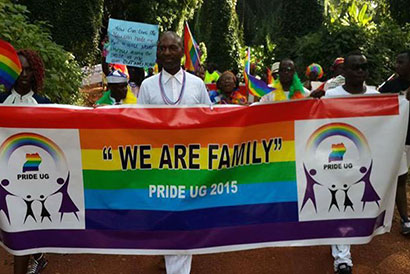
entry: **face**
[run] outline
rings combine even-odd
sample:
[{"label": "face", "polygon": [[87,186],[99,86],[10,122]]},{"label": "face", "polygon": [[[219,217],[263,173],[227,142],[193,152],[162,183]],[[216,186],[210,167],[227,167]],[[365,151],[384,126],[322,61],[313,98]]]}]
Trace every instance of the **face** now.
[{"label": "face", "polygon": [[34,73],[26,57],[22,56],[23,55],[18,55],[19,58],[22,66],[22,71],[18,79],[16,84],[20,87],[23,87],[32,88],[32,87],[34,83]]},{"label": "face", "polygon": [[224,74],[222,74],[219,80],[219,86],[221,90],[226,96],[230,96],[231,93],[235,90],[236,84],[235,78],[232,74],[228,73]]},{"label": "face", "polygon": [[164,34],[160,39],[157,50],[157,59],[166,70],[180,68],[181,59],[184,54],[180,39],[171,34]]},{"label": "face", "polygon": [[293,77],[295,72],[295,67],[293,61],[289,60],[285,60],[280,63],[279,72],[280,82],[283,83],[290,83],[293,81]]},{"label": "face", "polygon": [[111,90],[111,95],[116,101],[117,102],[122,101],[120,100],[125,99],[127,92],[127,83],[118,83],[114,84],[108,84],[108,89]]},{"label": "face", "polygon": [[368,65],[366,57],[363,55],[353,55],[348,57],[348,60],[345,60],[344,69],[344,74],[346,81],[346,83],[349,83],[353,85],[362,85],[363,83],[366,79],[368,75]]},{"label": "face", "polygon": [[402,53],[404,54],[400,54],[397,56],[395,69],[398,75],[402,77],[406,77],[406,76],[410,75],[410,57],[406,55],[408,54]]}]

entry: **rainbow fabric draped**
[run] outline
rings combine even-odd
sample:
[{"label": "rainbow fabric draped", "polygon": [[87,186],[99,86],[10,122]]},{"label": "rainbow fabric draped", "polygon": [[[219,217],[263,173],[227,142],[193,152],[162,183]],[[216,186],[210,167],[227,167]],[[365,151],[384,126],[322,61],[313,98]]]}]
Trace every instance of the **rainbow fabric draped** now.
[{"label": "rainbow fabric draped", "polygon": [[250,48],[248,48],[246,57],[245,62],[244,78],[247,89],[252,95],[259,97],[261,97],[275,90],[275,88],[272,88],[267,85],[264,81],[258,79],[250,74]]},{"label": "rainbow fabric draped", "polygon": [[11,89],[11,88],[17,79],[20,74],[22,70],[21,64],[16,52],[12,45],[5,41],[0,39],[0,84],[3,84],[7,89]]}]

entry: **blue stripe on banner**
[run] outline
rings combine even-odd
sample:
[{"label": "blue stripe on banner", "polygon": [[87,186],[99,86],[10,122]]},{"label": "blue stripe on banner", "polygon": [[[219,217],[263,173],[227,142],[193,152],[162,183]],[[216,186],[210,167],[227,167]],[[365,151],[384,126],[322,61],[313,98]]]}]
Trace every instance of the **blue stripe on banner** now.
[{"label": "blue stripe on banner", "polygon": [[297,201],[297,186],[295,181],[289,181],[285,182],[262,183],[246,184],[237,184],[237,193],[232,193],[232,187],[229,194],[225,186],[222,190],[223,194],[218,194],[217,188],[213,196],[212,188],[208,187],[205,197],[191,198],[191,188],[185,189],[185,198],[156,198],[157,191],[149,198],[149,189],[132,189],[110,190],[105,190],[85,189],[85,209],[92,209],[139,210],[156,210],[177,211],[226,206],[232,206],[254,204],[282,202],[292,202]]},{"label": "blue stripe on banner", "polygon": [[224,207],[177,212],[163,211],[129,210],[86,210],[86,229],[125,230],[158,231],[173,231],[177,230],[184,231],[213,228],[242,226],[245,225],[283,222],[298,222],[298,207],[297,202],[287,202],[285,203],[276,203],[238,206]]}]

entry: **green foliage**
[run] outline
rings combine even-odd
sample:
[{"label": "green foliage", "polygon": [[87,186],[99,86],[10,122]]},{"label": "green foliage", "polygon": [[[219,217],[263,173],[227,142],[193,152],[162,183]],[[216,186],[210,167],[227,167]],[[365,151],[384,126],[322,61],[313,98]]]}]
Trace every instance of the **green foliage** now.
[{"label": "green foliage", "polygon": [[[340,1],[339,5],[328,7],[328,16],[327,20],[318,31],[304,36],[297,39],[295,45],[290,49],[301,73],[307,65],[313,62],[320,63],[326,72],[336,57],[343,56],[351,50],[360,49],[367,56],[369,64],[369,78],[367,83],[377,85],[383,82],[392,72],[393,63],[398,52],[410,46],[410,25],[403,29],[387,16],[381,16],[380,12],[384,11],[384,7],[381,3],[369,5],[368,1],[357,1]],[[371,18],[377,18],[377,23]]]},{"label": "green foliage", "polygon": [[29,16],[32,22],[39,21],[44,21],[51,25],[51,32],[53,40],[58,44],[63,46],[66,50],[72,52],[81,65],[94,64],[99,54],[98,46],[100,37],[99,35],[102,23],[103,4],[103,0],[19,0],[18,2],[27,7],[30,12]]},{"label": "green foliage", "polygon": [[51,36],[46,23],[38,22],[35,24],[29,23],[28,12],[25,6],[10,3],[11,2],[0,2],[0,38],[9,42],[17,49],[29,48],[39,52],[44,62],[46,69],[45,87],[43,91],[53,102],[60,103],[71,103],[75,101],[78,96],[79,91],[79,87],[81,83],[81,70],[73,55],[62,48],[51,40]]},{"label": "green foliage", "polygon": [[409,1],[407,0],[390,0],[390,11],[393,18],[399,25],[404,26],[408,23],[410,23],[410,12]]},{"label": "green foliage", "polygon": [[275,52],[276,56],[280,59],[288,57],[294,57],[295,53],[293,49],[296,39],[308,34],[315,32],[322,26],[323,18],[323,7],[319,0],[295,0],[293,1],[281,1],[278,7],[277,16],[278,31],[275,37],[272,38],[273,42],[277,45]]},{"label": "green foliage", "polygon": [[146,1],[124,0],[120,1],[116,0],[104,0],[105,13],[105,20],[108,24],[108,18],[112,18],[146,23],[159,25],[160,31],[169,30],[177,31],[178,33],[182,33],[184,21],[188,20],[192,18],[196,9],[200,6],[203,0],[154,0]]},{"label": "green foliage", "polygon": [[205,42],[207,49],[207,61],[217,65],[218,70],[223,71],[232,69],[236,70],[240,70],[243,66],[240,54],[242,50],[242,32],[240,31],[239,22],[235,9],[236,4],[236,0],[226,0],[222,1],[214,0],[207,0],[202,5],[195,21],[197,26],[194,29],[195,40]]}]

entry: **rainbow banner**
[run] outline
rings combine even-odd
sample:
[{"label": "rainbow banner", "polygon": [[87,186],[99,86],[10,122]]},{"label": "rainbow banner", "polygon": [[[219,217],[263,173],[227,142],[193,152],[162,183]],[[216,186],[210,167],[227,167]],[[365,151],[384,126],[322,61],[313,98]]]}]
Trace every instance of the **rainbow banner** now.
[{"label": "rainbow banner", "polygon": [[115,106],[94,109],[65,106],[0,107],[0,181],[0,242],[11,254],[22,255],[37,252],[127,254],[199,254],[275,246],[346,244],[365,244],[375,236],[389,231],[391,227],[399,163],[403,153],[409,109],[408,101],[395,95],[381,95],[317,100],[312,99],[246,106],[228,107],[224,106],[168,107]]},{"label": "rainbow banner", "polygon": [[11,89],[21,72],[22,70],[21,64],[16,52],[12,45],[5,41],[0,39],[0,84],[3,84],[7,89]]},{"label": "rainbow banner", "polygon": [[184,29],[184,39],[185,61],[185,69],[193,72],[197,71],[200,65],[200,59],[199,48],[190,30],[189,26],[187,22],[185,22]]}]

